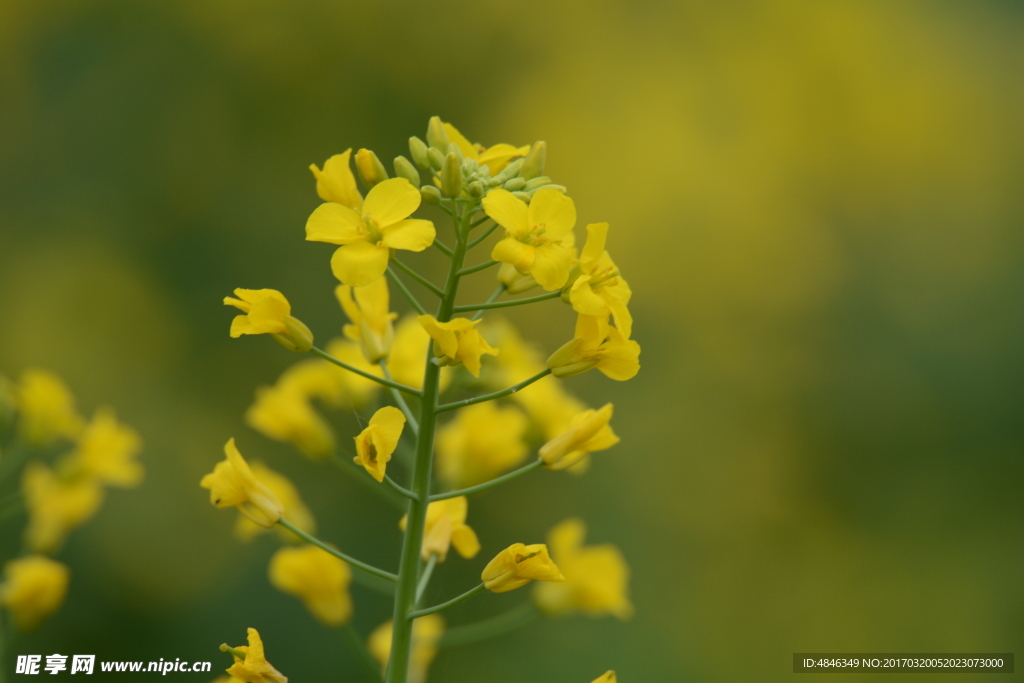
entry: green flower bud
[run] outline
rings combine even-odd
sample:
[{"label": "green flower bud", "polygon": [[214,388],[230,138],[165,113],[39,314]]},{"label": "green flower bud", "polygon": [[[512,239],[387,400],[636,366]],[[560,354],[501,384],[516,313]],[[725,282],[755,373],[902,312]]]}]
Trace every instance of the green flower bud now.
[{"label": "green flower bud", "polygon": [[444,155],[442,155],[440,151],[432,147],[428,149],[428,160],[431,168],[436,171],[440,171],[444,165]]},{"label": "green flower bud", "polygon": [[414,165],[406,158],[400,155],[394,159],[394,166],[395,172],[398,177],[402,177],[408,180],[414,187],[418,187],[421,183],[420,174]]},{"label": "green flower bud", "polygon": [[441,120],[438,116],[434,116],[429,119],[427,134],[427,143],[432,147],[447,152],[450,142]]},{"label": "green flower bud", "polygon": [[505,263],[500,267],[497,277],[498,281],[505,286],[507,294],[516,294],[524,292],[534,288],[538,284],[532,275],[520,273],[513,265]]},{"label": "green flower bud", "polygon": [[361,179],[365,187],[369,190],[377,184],[388,179],[388,175],[383,165],[373,151],[366,149],[360,149],[356,155],[356,166]]},{"label": "green flower bud", "polygon": [[528,204],[533,196],[525,192],[519,191],[515,191],[517,192],[512,192],[513,196]]},{"label": "green flower bud", "polygon": [[454,153],[458,158],[460,165],[464,158],[460,147],[455,143],[450,143],[447,148],[447,153],[450,154]]},{"label": "green flower bud", "polygon": [[523,164],[524,159],[516,159],[494,177],[494,179],[502,183],[517,176]]},{"label": "green flower bud", "polygon": [[504,183],[503,188],[511,192],[521,190],[526,186],[526,182],[523,178],[517,177],[511,179]]},{"label": "green flower bud", "polygon": [[463,174],[468,175],[475,174],[479,169],[479,165],[477,161],[471,158],[465,158],[462,160],[462,164]]},{"label": "green flower bud", "polygon": [[551,179],[547,176],[540,176],[526,182],[524,187],[524,191],[529,191],[551,183]]},{"label": "green flower bud", "polygon": [[468,188],[468,192],[470,196],[478,198],[484,196],[486,189],[485,184],[478,180],[471,183]]},{"label": "green flower bud", "polygon": [[454,152],[449,152],[445,159],[441,174],[441,187],[443,194],[449,197],[456,197],[460,195],[462,191],[463,178],[459,159]]},{"label": "green flower bud", "polygon": [[424,203],[431,205],[440,205],[442,197],[440,191],[436,186],[430,185],[423,185],[420,189],[421,198]]},{"label": "green flower bud", "polygon": [[425,170],[430,169],[430,163],[427,154],[428,147],[422,140],[415,136],[409,138],[409,147],[412,158],[416,165]]},{"label": "green flower bud", "polygon": [[567,188],[565,186],[554,184],[545,184],[527,191],[531,197],[538,191],[542,189],[553,189],[563,193],[563,194],[567,192]]},{"label": "green flower bud", "polygon": [[546,160],[546,143],[543,141],[537,141],[533,146],[523,162],[519,175],[527,180],[531,180],[541,175],[543,172]]},{"label": "green flower bud", "polygon": [[307,352],[311,349],[314,341],[313,334],[307,326],[293,316],[287,316],[284,320],[286,332],[282,334],[275,333],[271,335],[277,342],[290,351],[302,353]]}]

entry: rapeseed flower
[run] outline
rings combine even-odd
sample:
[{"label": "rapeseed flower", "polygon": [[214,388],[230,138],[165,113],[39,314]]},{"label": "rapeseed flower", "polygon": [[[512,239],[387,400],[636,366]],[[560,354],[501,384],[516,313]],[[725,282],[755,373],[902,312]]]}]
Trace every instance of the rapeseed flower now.
[{"label": "rapeseed flower", "polygon": [[118,422],[112,409],[100,407],[82,433],[75,448],[64,461],[64,466],[71,471],[111,486],[134,487],[140,483],[144,475],[143,467],[135,459],[142,446],[141,439],[135,430]]},{"label": "rapeseed flower", "polygon": [[528,452],[524,437],[527,427],[527,417],[514,406],[498,407],[492,402],[484,402],[460,409],[453,420],[437,431],[436,460],[439,478],[452,488],[460,488],[480,484],[508,471],[523,462]]},{"label": "rapeseed flower", "polygon": [[504,550],[488,563],[481,575],[485,588],[496,593],[500,593],[514,590],[534,580],[560,582],[566,579],[549,556],[546,545],[542,544],[525,545],[521,543],[515,543]]},{"label": "rapeseed flower", "polygon": [[[266,487],[281,504],[283,517],[294,526],[307,533],[314,534],[316,530],[316,521],[312,513],[302,500],[297,488],[288,478],[268,467],[259,461],[252,461],[251,470],[256,480]],[[234,530],[235,534],[241,541],[248,541],[268,529],[264,525],[256,523],[244,514],[238,514]],[[273,527],[286,542],[298,543],[303,541],[290,530],[280,525]]]},{"label": "rapeseed flower", "polygon": [[638,343],[628,339],[617,329],[608,324],[607,318],[579,315],[576,324],[575,338],[557,350],[548,358],[547,365],[556,377],[565,377],[584,372],[595,367],[611,379],[622,381],[630,379],[636,375],[640,368],[639,361],[640,347]]},{"label": "rapeseed flower", "polygon": [[[445,620],[436,613],[418,618],[413,622],[408,677],[408,683],[426,683],[428,668],[439,651],[439,642],[444,632]],[[376,628],[369,636],[367,646],[370,653],[380,664],[384,673],[387,669],[392,643],[392,622],[388,621]]]},{"label": "rapeseed flower", "polygon": [[[421,389],[427,360],[426,352],[431,341],[430,336],[415,316],[408,316],[400,320],[396,328],[395,336],[388,362],[388,368],[394,380],[411,387]],[[443,367],[440,374],[440,389],[442,393],[451,382],[452,372],[451,368]]]},{"label": "rapeseed flower", "polygon": [[271,289],[250,290],[238,288],[233,291],[237,298],[225,297],[224,304],[236,307],[245,314],[234,317],[230,330],[230,337],[237,338],[243,335],[269,334],[284,347],[297,352],[309,351],[313,343],[313,336],[308,327],[292,315],[290,304],[281,292]]},{"label": "rapeseed flower", "polygon": [[621,619],[627,619],[632,615],[633,607],[628,596],[629,569],[619,549],[610,544],[583,546],[587,528],[581,519],[572,518],[559,523],[548,533],[548,543],[552,555],[565,577],[565,582],[539,584],[535,587],[533,597],[538,607],[547,614],[556,615],[580,611],[592,616],[613,615]]},{"label": "rapeseed flower", "polygon": [[403,178],[395,178],[378,183],[370,190],[359,210],[334,202],[324,203],[313,212],[306,224],[306,239],[340,245],[331,259],[332,270],[339,281],[350,286],[366,286],[382,276],[387,269],[391,248],[420,252],[434,242],[435,230],[431,221],[407,218],[420,206],[421,198],[419,190]]},{"label": "rapeseed flower", "polygon": [[[480,551],[480,544],[475,532],[465,522],[468,510],[468,500],[464,495],[439,501],[432,502],[428,505],[422,549],[421,553],[424,560],[428,560],[431,555],[438,555],[438,561],[445,561],[449,548],[453,545],[458,553],[465,559],[471,559]],[[408,514],[400,520],[399,528],[405,532]]]},{"label": "rapeseed flower", "polygon": [[401,410],[392,406],[386,406],[379,409],[371,418],[368,425],[355,439],[356,454],[354,461],[365,468],[367,472],[379,482],[383,482],[387,464],[396,448],[407,420]]},{"label": "rapeseed flower", "polygon": [[613,410],[613,404],[609,403],[597,410],[590,409],[576,415],[565,432],[545,443],[539,450],[539,457],[549,469],[560,470],[568,468],[582,460],[588,453],[609,448],[619,442],[619,438],[613,432],[609,424]]},{"label": "rapeseed flower", "polygon": [[615,671],[609,670],[604,674],[590,683],[617,683],[617,677]]},{"label": "rapeseed flower", "polygon": [[78,476],[65,479],[60,477],[46,465],[39,462],[30,462],[23,471],[21,487],[28,516],[28,524],[25,530],[25,543],[34,552],[51,553],[60,548],[69,533],[88,521],[99,510],[104,498],[104,490],[98,481],[92,478]]},{"label": "rapeseed flower", "polygon": [[389,311],[389,292],[386,278],[379,278],[372,283],[362,287],[352,287],[348,285],[339,285],[335,291],[336,297],[351,322],[342,329],[347,338],[359,342],[366,358],[372,364],[388,357],[394,338],[393,322],[399,315]]},{"label": "rapeseed flower", "polygon": [[66,565],[40,555],[31,555],[7,562],[4,567],[5,580],[0,587],[0,604],[7,609],[15,625],[23,632],[33,630],[47,617],[58,609],[64,600],[71,573]]},{"label": "rapeseed flower", "polygon": [[568,289],[568,299],[576,312],[585,315],[606,318],[610,315],[614,317],[615,325],[625,338],[629,338],[631,334],[632,318],[627,306],[631,296],[631,290],[605,249],[608,227],[607,223],[587,225],[588,238],[581,252],[578,265],[579,274]]},{"label": "rapeseed flower", "polygon": [[323,201],[336,203],[350,208],[357,211],[361,209],[364,200],[357,187],[354,175],[350,167],[351,149],[347,149],[344,153],[332,156],[324,164],[323,171],[314,164],[309,167],[316,179],[316,188],[318,195]]},{"label": "rapeseed flower", "polygon": [[283,505],[277,497],[266,485],[259,481],[236,447],[234,438],[230,438],[224,447],[226,459],[216,465],[213,472],[204,476],[200,483],[201,487],[210,489],[210,502],[219,508],[236,506],[241,513],[258,525],[269,528],[274,526],[283,515]]},{"label": "rapeseed flower", "polygon": [[467,318],[457,318],[445,323],[439,322],[431,315],[422,315],[417,318],[421,325],[435,342],[435,352],[441,364],[446,365],[462,363],[474,377],[479,377],[481,365],[481,356],[485,354],[495,356],[499,353],[498,349],[492,348],[475,327],[479,321],[473,321]]},{"label": "rapeseed flower", "polygon": [[19,438],[32,445],[44,445],[58,438],[75,439],[79,436],[84,426],[84,421],[75,409],[73,396],[62,380],[55,374],[45,370],[32,368],[22,372],[15,391],[18,413],[18,430]]},{"label": "rapeseed flower", "polygon": [[352,616],[352,604],[348,589],[351,579],[351,570],[345,562],[312,544],[295,548],[285,547],[280,549],[272,556],[268,571],[270,582],[281,591],[299,598],[318,621],[327,626],[335,627],[346,623]]},{"label": "rapeseed flower", "polygon": [[234,660],[233,665],[226,670],[228,674],[247,683],[287,683],[288,678],[275,669],[265,658],[264,645],[256,629],[247,628],[248,645],[230,648],[225,644],[221,645],[221,651],[230,651]]},{"label": "rapeseed flower", "polygon": [[487,148],[482,145],[470,143],[468,139],[450,123],[444,123],[443,126],[450,142],[454,143],[458,146],[464,157],[472,159],[482,166],[486,165],[492,177],[505,168],[513,158],[525,156],[530,150],[530,145],[519,147],[505,143],[500,143]]}]

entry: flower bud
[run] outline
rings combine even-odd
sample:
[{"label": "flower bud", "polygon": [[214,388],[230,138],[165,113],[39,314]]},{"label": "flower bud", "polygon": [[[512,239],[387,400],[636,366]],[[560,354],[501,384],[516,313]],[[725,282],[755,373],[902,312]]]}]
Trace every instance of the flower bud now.
[{"label": "flower bud", "polygon": [[532,198],[531,194],[521,191],[512,192],[513,196],[528,204]]},{"label": "flower bud", "polygon": [[507,166],[498,174],[494,177],[502,182],[506,181],[517,176],[525,160],[521,158],[512,162]]},{"label": "flower bud", "polygon": [[532,275],[520,273],[512,264],[503,263],[500,268],[497,276],[498,282],[505,285],[507,294],[518,294],[529,290],[537,286],[537,282]]},{"label": "flower bud", "polygon": [[369,190],[377,184],[388,179],[388,175],[383,165],[375,153],[367,149],[360,149],[356,155],[356,166],[364,186]]},{"label": "flower bud", "polygon": [[409,147],[412,158],[416,165],[425,170],[430,169],[430,163],[427,154],[428,147],[422,140],[415,136],[409,138]]},{"label": "flower bud", "polygon": [[519,175],[527,180],[531,180],[541,175],[543,172],[546,160],[546,143],[543,141],[538,141],[533,146],[523,162]]},{"label": "flower bud", "polygon": [[429,119],[427,134],[427,142],[429,146],[443,152],[447,152],[450,142],[442,121],[438,116],[434,116]]},{"label": "flower bud", "polygon": [[485,193],[486,188],[483,182],[477,180],[470,184],[468,188],[468,192],[470,196],[477,198],[482,197]]},{"label": "flower bud", "polygon": [[503,188],[511,192],[522,190],[526,186],[526,182],[523,178],[517,177],[511,179],[504,183]]},{"label": "flower bud", "polygon": [[440,171],[444,164],[444,155],[442,155],[440,151],[435,148],[430,147],[427,154],[429,164],[432,169],[436,171]]},{"label": "flower bud", "polygon": [[527,181],[522,189],[525,191],[530,191],[551,183],[550,177],[546,176],[540,176]]},{"label": "flower bud", "polygon": [[524,189],[529,195],[531,197],[537,192],[543,189],[553,189],[560,192],[564,194],[567,192],[567,188],[565,186],[554,184],[545,184],[532,189],[528,191]]},{"label": "flower bud", "polygon": [[420,174],[414,165],[406,158],[400,155],[394,159],[394,167],[396,176],[404,178],[410,182],[414,187],[418,187],[421,183]]},{"label": "flower bud", "polygon": [[308,352],[312,347],[314,339],[311,331],[306,325],[293,316],[288,316],[283,319],[287,332],[279,334],[276,333],[271,335],[277,342],[290,351],[301,353]]},{"label": "flower bud", "polygon": [[464,158],[462,162],[462,168],[464,175],[468,175],[475,174],[479,170],[479,166],[478,162],[474,159],[470,158]]},{"label": "flower bud", "polygon": [[432,185],[423,185],[420,189],[421,198],[424,203],[435,206],[440,205],[442,197],[439,189]]},{"label": "flower bud", "polygon": [[457,157],[460,164],[462,163],[464,159],[463,154],[460,147],[455,143],[450,143],[447,148],[446,153],[450,154],[454,153]]},{"label": "flower bud", "polygon": [[461,171],[460,162],[455,152],[449,152],[445,160],[441,173],[441,187],[443,194],[449,197],[456,197],[460,195],[462,191],[463,176]]}]

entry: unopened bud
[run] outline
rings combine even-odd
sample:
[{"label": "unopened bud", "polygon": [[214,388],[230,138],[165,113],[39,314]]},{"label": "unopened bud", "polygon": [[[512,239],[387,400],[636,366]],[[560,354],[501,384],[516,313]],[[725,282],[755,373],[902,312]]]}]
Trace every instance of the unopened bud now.
[{"label": "unopened bud", "polygon": [[409,138],[409,145],[410,153],[415,164],[424,170],[429,169],[430,165],[427,155],[428,146],[422,140],[415,136]]},{"label": "unopened bud", "polygon": [[286,333],[276,333],[271,335],[277,342],[290,351],[302,353],[307,352],[311,349],[314,341],[313,334],[307,326],[293,316],[288,316],[284,318],[284,322],[286,329]]},{"label": "unopened bud", "polygon": [[425,203],[431,205],[440,205],[442,199],[440,191],[436,186],[430,185],[425,185],[420,188],[421,199]]},{"label": "unopened bud", "polygon": [[421,183],[420,174],[414,165],[405,157],[400,155],[394,159],[394,167],[396,175],[409,181],[414,187],[418,187]]},{"label": "unopened bud", "polygon": [[464,158],[461,148],[455,143],[450,143],[445,151],[449,154],[453,153],[457,155],[460,165]]},{"label": "unopened bud", "polygon": [[516,294],[525,292],[537,286],[537,282],[533,276],[529,274],[524,274],[520,272],[511,264],[503,263],[498,273],[497,278],[499,282],[504,285],[508,294]]},{"label": "unopened bud", "polygon": [[518,199],[519,199],[525,203],[529,204],[532,197],[532,195],[528,193],[521,191],[516,191],[511,194]]},{"label": "unopened bud", "polygon": [[428,149],[428,161],[431,168],[436,171],[440,171],[443,167],[445,158],[440,151],[432,147]]},{"label": "unopened bud", "polygon": [[523,178],[517,177],[511,179],[504,183],[503,188],[511,192],[521,190],[526,186],[526,182]]},{"label": "unopened bud", "polygon": [[373,151],[366,149],[360,149],[356,155],[356,166],[362,181],[367,190],[371,189],[375,185],[388,179],[388,175],[383,165]]},{"label": "unopened bud", "polygon": [[550,177],[546,176],[540,176],[526,182],[524,187],[524,191],[529,191],[551,183]]},{"label": "unopened bud", "polygon": [[470,184],[467,189],[470,196],[478,198],[483,196],[485,194],[486,188],[485,184],[478,180]]},{"label": "unopened bud", "polygon": [[466,175],[474,174],[479,170],[479,166],[478,162],[474,159],[467,157],[463,159],[462,164],[463,173]]},{"label": "unopened bud", "polygon": [[546,158],[546,143],[543,141],[537,141],[532,147],[525,159],[519,173],[520,176],[527,180],[531,180],[542,175],[545,166]]},{"label": "unopened bud", "polygon": [[441,173],[441,187],[443,194],[449,197],[456,197],[461,194],[463,179],[459,160],[454,152],[449,152],[445,160]]},{"label": "unopened bud", "polygon": [[530,190],[526,190],[531,197],[539,191],[545,189],[551,189],[555,190],[564,194],[567,192],[567,188],[565,186],[556,184],[546,184],[534,188]]},{"label": "unopened bud", "polygon": [[500,182],[504,182],[517,176],[521,167],[523,166],[524,159],[517,159],[512,162],[496,175],[494,178]]},{"label": "unopened bud", "polygon": [[427,142],[430,147],[438,149],[440,151],[447,152],[450,141],[444,128],[443,122],[438,116],[434,116],[429,119],[427,134]]}]

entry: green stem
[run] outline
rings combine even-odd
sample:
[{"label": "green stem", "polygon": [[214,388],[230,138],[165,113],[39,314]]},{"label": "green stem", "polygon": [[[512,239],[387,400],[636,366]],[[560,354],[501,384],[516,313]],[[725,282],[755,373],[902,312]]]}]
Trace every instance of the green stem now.
[{"label": "green stem", "polygon": [[308,542],[324,550],[330,554],[341,559],[354,567],[373,575],[392,581],[397,581],[398,577],[396,575],[360,561],[323,542],[311,535],[295,526],[282,517],[278,521],[279,524],[294,533]]},{"label": "green stem", "polygon": [[311,348],[311,352],[320,357],[342,368],[381,384],[415,396],[420,396],[421,392],[418,390],[373,374],[355,367],[335,358],[319,348],[315,346]]},{"label": "green stem", "polygon": [[432,553],[424,569],[417,586],[415,603],[418,605],[422,598],[424,592],[429,583],[432,574],[438,561],[438,557],[436,553]]},{"label": "green stem", "polygon": [[455,307],[454,312],[464,312],[480,310],[510,307],[534,303],[560,297],[561,290],[545,293],[546,294],[531,297],[500,302],[489,301],[485,303],[459,306]]},{"label": "green stem", "polygon": [[474,266],[464,268],[459,271],[459,275],[463,276],[475,273],[489,268],[499,263],[499,262],[492,259]]},{"label": "green stem", "polygon": [[481,583],[468,591],[444,603],[425,609],[412,612],[409,616],[410,620],[445,610],[470,598],[485,589],[485,584]]},{"label": "green stem", "polygon": [[[495,223],[478,237],[468,244],[468,249],[474,248],[484,241],[488,237],[500,226],[496,223]],[[486,217],[472,226],[475,227],[488,219]]]},{"label": "green stem", "polygon": [[406,506],[404,500],[389,488],[382,487],[367,474],[364,468],[354,462],[351,455],[332,453],[328,458],[335,466],[350,475],[362,485],[380,496],[390,504],[403,511]]},{"label": "green stem", "polygon": [[383,679],[380,665],[369,653],[363,640],[359,635],[350,621],[340,628],[340,632],[353,652],[363,665],[372,680],[376,683],[383,683]]},{"label": "green stem", "polygon": [[[389,388],[393,398],[405,416],[407,421],[415,436],[419,430],[418,422],[400,392],[393,388]],[[386,379],[393,381],[385,360],[381,359],[378,363]]]},{"label": "green stem", "polygon": [[407,273],[411,277],[439,297],[443,295],[443,291],[427,279],[396,258],[392,258],[391,262]]},{"label": "green stem", "polygon": [[446,246],[445,244],[435,237],[432,246],[436,247],[445,254],[450,257],[451,257],[453,253],[452,249]]},{"label": "green stem", "polygon": [[[478,220],[470,223],[470,230],[474,229],[490,219],[490,217],[486,215]],[[467,248],[471,249],[479,239],[474,242],[469,243]],[[493,227],[489,229],[489,232],[496,228],[497,224],[495,223]]]},{"label": "green stem", "polygon": [[[492,303],[506,291],[506,285],[500,283],[498,286],[486,302],[488,304]],[[480,319],[485,314],[485,309],[481,308],[471,317],[471,320],[475,321]]]},{"label": "green stem", "polygon": [[383,480],[383,482],[402,496],[411,500],[418,500],[418,495],[398,484],[392,478],[385,474]]},{"label": "green stem", "polygon": [[539,613],[532,603],[528,602],[500,615],[463,626],[452,628],[445,631],[440,641],[442,647],[464,645],[495,637],[507,633],[528,623],[537,617]]},{"label": "green stem", "polygon": [[550,374],[552,369],[548,368],[541,372],[517,384],[500,391],[472,398],[441,405],[437,407],[436,412],[440,413],[464,407],[475,404],[505,397],[511,395]]},{"label": "green stem", "polygon": [[407,300],[420,315],[425,315],[426,311],[420,303],[389,265],[387,272],[395,284],[403,294]]},{"label": "green stem", "polygon": [[433,502],[461,496],[471,495],[491,488],[521,476],[540,467],[545,463],[539,459],[524,466],[489,481],[470,487],[450,492],[432,495],[429,500]]}]

